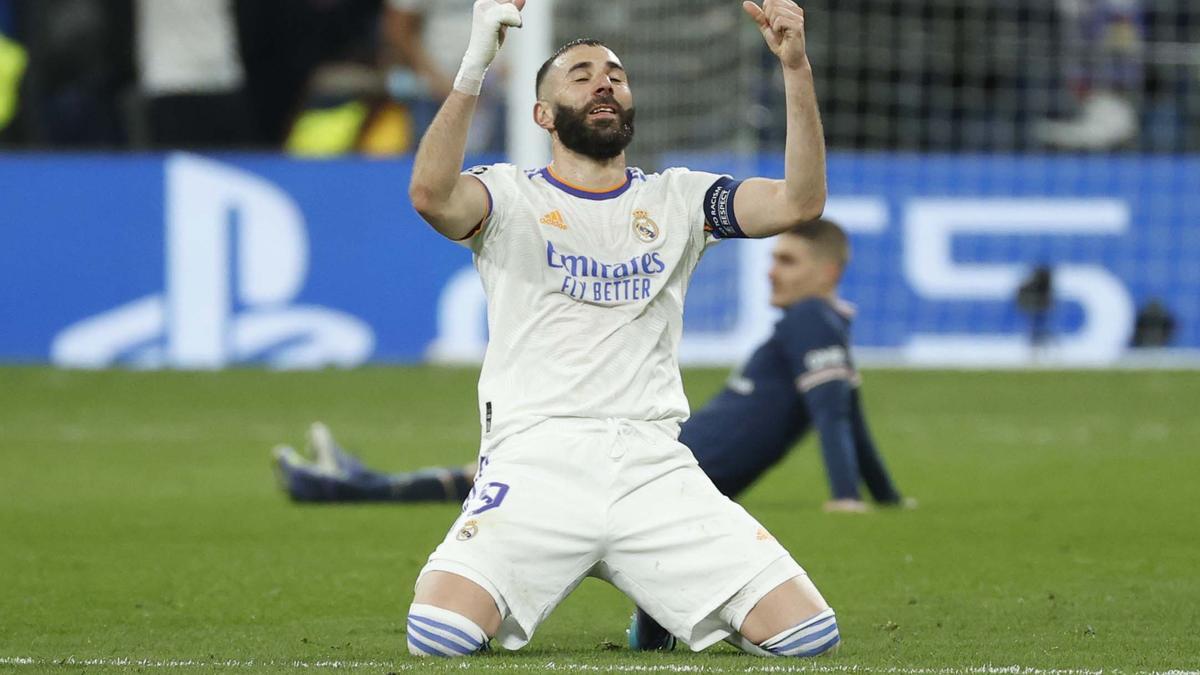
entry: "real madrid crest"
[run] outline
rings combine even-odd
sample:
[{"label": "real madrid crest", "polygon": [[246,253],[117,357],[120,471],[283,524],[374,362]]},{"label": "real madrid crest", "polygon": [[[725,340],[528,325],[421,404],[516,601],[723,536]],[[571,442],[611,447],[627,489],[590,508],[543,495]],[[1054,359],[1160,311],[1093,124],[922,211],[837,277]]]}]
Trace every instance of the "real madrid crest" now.
[{"label": "real madrid crest", "polygon": [[478,532],[478,528],[477,521],[473,520],[467,520],[457,534],[456,538],[461,541],[471,540]]},{"label": "real madrid crest", "polygon": [[658,225],[651,219],[646,211],[638,209],[633,211],[632,227],[637,237],[642,241],[647,243],[652,242],[657,239],[660,233]]}]

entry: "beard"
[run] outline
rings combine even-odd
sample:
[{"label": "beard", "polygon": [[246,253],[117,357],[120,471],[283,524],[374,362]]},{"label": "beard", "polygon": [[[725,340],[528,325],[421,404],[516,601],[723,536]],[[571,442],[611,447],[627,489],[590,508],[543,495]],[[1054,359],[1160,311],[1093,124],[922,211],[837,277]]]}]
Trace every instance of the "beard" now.
[{"label": "beard", "polygon": [[[609,96],[593,100],[579,109],[560,104],[555,104],[555,130],[560,141],[568,149],[596,160],[609,160],[619,155],[633,139],[635,109],[621,107],[613,97]],[[617,112],[616,119],[589,120],[589,111],[599,105],[609,105]]]}]

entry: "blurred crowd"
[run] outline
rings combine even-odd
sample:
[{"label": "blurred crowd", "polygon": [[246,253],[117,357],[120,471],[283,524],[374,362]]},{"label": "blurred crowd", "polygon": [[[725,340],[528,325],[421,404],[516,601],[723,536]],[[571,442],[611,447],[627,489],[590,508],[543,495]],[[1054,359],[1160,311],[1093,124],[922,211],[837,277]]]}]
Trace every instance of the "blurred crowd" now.
[{"label": "blurred crowd", "polygon": [[[0,0],[0,146],[12,148],[98,149],[219,148],[282,149],[304,155],[409,153],[448,90],[468,36],[471,0]],[[1200,31],[1200,11],[1187,0],[899,0],[872,3],[810,0],[810,43],[831,146],[852,148],[985,151],[1042,149],[1183,151],[1200,149],[1200,51],[1189,51]],[[471,152],[504,149],[503,62],[489,79],[472,136]],[[771,83],[773,64],[763,58],[760,76],[745,120],[763,144],[773,144],[784,130],[770,125],[782,94]],[[575,33],[592,25],[581,2],[557,0],[559,22]],[[1155,63],[1153,44],[1180,46],[1169,69]],[[711,137],[712,121],[693,115],[698,137]],[[672,14],[671,0],[642,0],[641,8],[661,3],[664,17]],[[707,0],[693,0],[682,8],[713,4]],[[608,0],[613,6],[636,0]]]},{"label": "blurred crowd", "polygon": [[[469,32],[470,0],[0,0],[0,47],[16,55],[8,68],[0,64],[0,102],[7,100],[12,114],[0,118],[1,138],[9,146],[63,148],[286,148],[300,154],[322,155],[353,151],[388,154],[410,151],[416,134],[447,92]],[[496,149],[502,145],[491,95],[473,141],[473,150]]]}]

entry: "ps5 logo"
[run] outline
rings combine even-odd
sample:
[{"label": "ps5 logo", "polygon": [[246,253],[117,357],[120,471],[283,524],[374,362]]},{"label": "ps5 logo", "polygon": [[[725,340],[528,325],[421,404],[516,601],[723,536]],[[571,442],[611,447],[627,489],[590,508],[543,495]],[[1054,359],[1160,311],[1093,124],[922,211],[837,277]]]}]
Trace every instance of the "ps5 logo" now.
[{"label": "ps5 logo", "polygon": [[319,367],[327,365],[350,366],[364,362],[374,348],[372,329],[355,317],[326,307],[292,304],[302,287],[308,272],[309,251],[303,215],[286,193],[260,177],[211,160],[189,155],[173,155],[165,161],[165,292],[143,297],[73,324],[57,335],[52,346],[52,360],[60,366],[93,368],[113,365],[210,369],[236,363],[254,362],[281,368]]}]

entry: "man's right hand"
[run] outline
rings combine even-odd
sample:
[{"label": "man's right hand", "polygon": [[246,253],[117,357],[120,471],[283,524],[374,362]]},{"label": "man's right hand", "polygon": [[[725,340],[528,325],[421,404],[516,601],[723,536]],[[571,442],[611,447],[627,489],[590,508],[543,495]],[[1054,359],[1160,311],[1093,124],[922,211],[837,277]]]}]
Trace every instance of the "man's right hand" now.
[{"label": "man's right hand", "polygon": [[454,83],[454,89],[469,95],[477,96],[481,90],[484,74],[494,59],[503,41],[507,27],[521,27],[520,11],[524,6],[526,0],[476,0],[472,11],[472,30],[467,50]]}]

